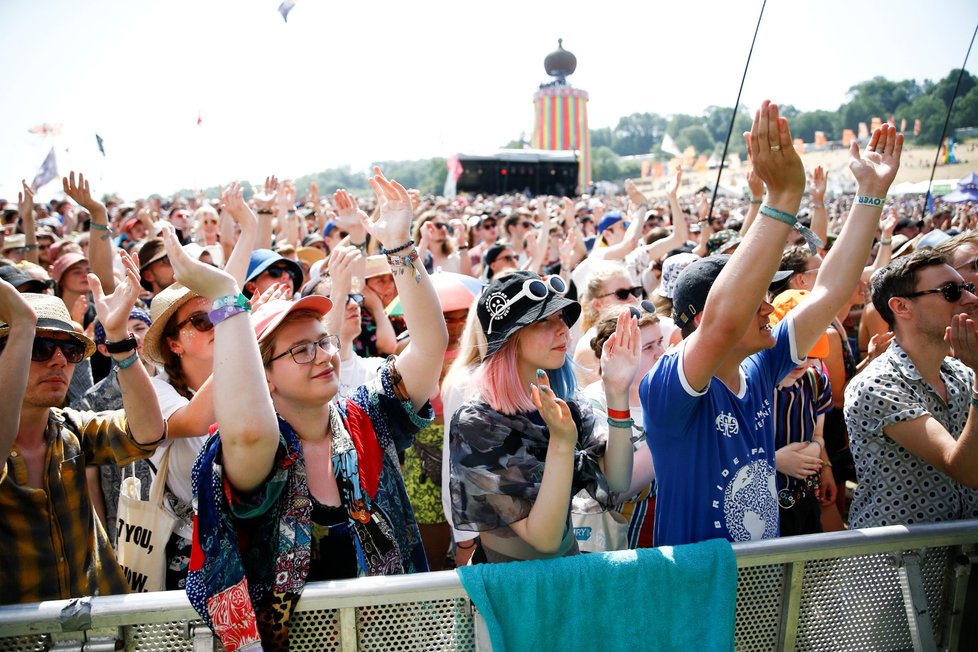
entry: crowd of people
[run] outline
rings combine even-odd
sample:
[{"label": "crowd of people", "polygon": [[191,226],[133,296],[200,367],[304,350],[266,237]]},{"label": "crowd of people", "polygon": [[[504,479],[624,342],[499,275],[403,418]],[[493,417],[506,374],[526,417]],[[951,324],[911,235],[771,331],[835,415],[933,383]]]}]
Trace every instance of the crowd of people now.
[{"label": "crowd of people", "polygon": [[249,199],[235,182],[213,202],[200,196],[100,202],[83,174],[63,178],[64,200],[41,205],[25,183],[16,204],[4,205],[0,275],[0,450],[6,458],[0,480],[0,580],[5,604],[128,592],[131,583],[116,558],[120,488],[126,474],[140,477],[144,501],[156,482],[175,524],[166,551],[164,589],[181,589],[230,651],[254,645],[287,650],[290,616],[306,582],[443,569],[465,564],[551,558],[580,553],[575,517],[619,513],[625,547],[680,545],[716,538],[743,541],[843,529],[978,517],[978,339],[972,313],[978,304],[978,207],[965,205],[926,216],[921,198],[886,198],[900,164],[903,137],[887,124],[850,150],[856,196],[829,196],[825,170],[805,171],[777,105],[763,103],[746,138],[751,161],[748,199],[682,197],[682,168],[675,169],[662,198],[648,197],[629,181],[619,197],[423,196],[374,170],[371,199],[341,190],[322,198],[315,186],[301,199],[292,182],[271,178]]}]

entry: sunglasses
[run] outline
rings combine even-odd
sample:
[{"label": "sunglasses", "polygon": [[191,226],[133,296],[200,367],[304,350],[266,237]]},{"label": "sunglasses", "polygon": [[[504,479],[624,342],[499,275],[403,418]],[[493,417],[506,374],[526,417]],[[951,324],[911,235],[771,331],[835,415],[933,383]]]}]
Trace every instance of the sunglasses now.
[{"label": "sunglasses", "polygon": [[208,314],[204,312],[195,312],[187,317],[186,319],[176,324],[175,331],[178,332],[188,323],[192,325],[195,330],[202,333],[211,331],[214,327],[214,325],[209,318]]},{"label": "sunglasses", "polygon": [[271,358],[269,364],[274,361],[283,357],[288,354],[292,357],[293,361],[297,364],[310,364],[315,360],[318,348],[323,350],[328,357],[333,356],[339,349],[339,338],[335,335],[327,335],[317,341],[301,343],[294,346],[288,349],[284,352]]},{"label": "sunglasses", "polygon": [[454,234],[454,228],[449,224],[441,222],[431,222],[435,227],[441,230],[446,230],[450,234]]},{"label": "sunglasses", "polygon": [[[52,359],[56,349],[60,349],[67,362],[71,364],[76,364],[84,360],[86,348],[84,344],[74,339],[65,339],[67,340],[35,337],[32,347],[31,360],[37,362],[46,362]],[[9,338],[5,337],[0,340],[0,352],[5,348]]]},{"label": "sunglasses", "polygon": [[643,293],[643,288],[639,286],[635,286],[630,288],[623,288],[601,295],[595,298],[603,298],[614,295],[618,299],[623,301],[627,300],[630,296],[636,298],[641,298]]},{"label": "sunglasses", "polygon": [[964,290],[974,294],[976,293],[976,286],[971,283],[957,283],[951,282],[934,289],[927,290],[916,292],[910,294],[902,295],[903,298],[914,298],[931,294],[941,294],[946,301],[950,303],[956,303],[962,298]]},{"label": "sunglasses", "polygon": [[630,315],[636,318],[640,318],[643,316],[643,312],[646,314],[655,314],[656,312],[655,306],[650,300],[642,300],[640,304],[641,310],[633,306],[629,306]]},{"label": "sunglasses", "polygon": [[266,269],[265,272],[272,278],[277,279],[286,274],[295,281],[295,272],[291,268],[280,266],[274,266]]},{"label": "sunglasses", "polygon": [[541,279],[526,279],[520,291],[506,302],[494,307],[489,306],[488,300],[486,306],[490,314],[490,323],[486,334],[491,336],[493,322],[507,315],[511,306],[524,297],[536,302],[543,301],[552,292],[563,297],[567,290],[566,284],[560,276],[549,276]]},{"label": "sunglasses", "polygon": [[532,228],[535,226],[533,222],[526,221],[522,221],[521,226],[524,228]]}]

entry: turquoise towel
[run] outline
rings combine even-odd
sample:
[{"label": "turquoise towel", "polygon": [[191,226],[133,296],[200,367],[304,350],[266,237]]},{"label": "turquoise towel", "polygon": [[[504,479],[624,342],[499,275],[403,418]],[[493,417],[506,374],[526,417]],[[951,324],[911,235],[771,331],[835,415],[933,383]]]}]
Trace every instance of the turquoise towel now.
[{"label": "turquoise towel", "polygon": [[600,652],[643,650],[733,650],[737,584],[736,559],[728,541],[717,539],[689,545],[578,555],[559,559],[475,565],[457,569],[464,588],[486,621],[494,652],[537,652],[545,650]]}]

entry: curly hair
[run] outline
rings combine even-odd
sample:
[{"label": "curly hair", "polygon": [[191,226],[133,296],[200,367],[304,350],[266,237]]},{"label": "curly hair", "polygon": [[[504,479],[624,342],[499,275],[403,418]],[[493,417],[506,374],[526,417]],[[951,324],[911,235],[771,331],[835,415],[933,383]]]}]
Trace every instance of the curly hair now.
[{"label": "curly hair", "polygon": [[[596,326],[596,335],[591,340],[589,344],[597,359],[601,360],[603,347],[605,343],[615,331],[619,315],[623,312],[632,308],[628,306],[612,306],[602,312]],[[638,325],[640,329],[645,326],[658,324],[660,320],[657,314],[643,311],[638,320]]]}]

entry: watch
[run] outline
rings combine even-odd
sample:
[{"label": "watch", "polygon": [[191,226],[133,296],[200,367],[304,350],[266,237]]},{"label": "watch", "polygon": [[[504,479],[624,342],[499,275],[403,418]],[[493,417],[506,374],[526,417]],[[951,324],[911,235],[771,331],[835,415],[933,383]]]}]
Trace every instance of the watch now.
[{"label": "watch", "polygon": [[123,353],[136,350],[138,346],[136,339],[133,333],[129,332],[128,337],[125,339],[118,342],[109,342],[107,340],[105,344],[107,351],[111,354]]}]

